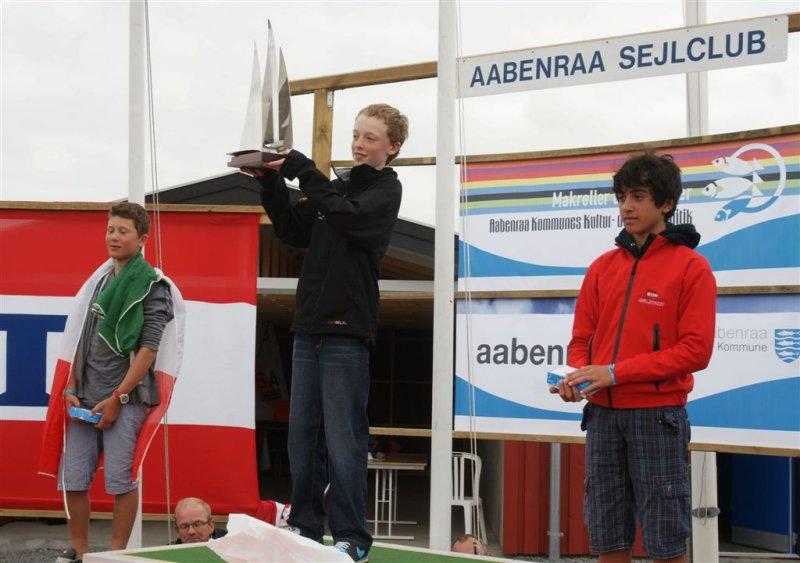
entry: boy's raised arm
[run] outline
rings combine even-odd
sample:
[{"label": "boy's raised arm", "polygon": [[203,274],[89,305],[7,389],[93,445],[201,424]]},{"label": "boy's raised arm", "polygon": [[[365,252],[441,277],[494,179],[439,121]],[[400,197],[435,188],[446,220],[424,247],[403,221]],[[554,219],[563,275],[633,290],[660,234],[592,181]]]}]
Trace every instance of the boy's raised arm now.
[{"label": "boy's raised arm", "polygon": [[313,223],[316,217],[316,206],[309,202],[291,205],[288,189],[282,177],[274,171],[266,170],[263,175],[255,177],[261,186],[261,197],[262,205],[272,222],[275,233],[278,238],[289,245],[302,248],[308,247]]},{"label": "boy's raised arm", "polygon": [[366,246],[371,246],[384,240],[394,224],[399,211],[402,192],[401,184],[398,180],[370,188],[355,196],[346,197],[335,188],[330,181],[316,167],[313,161],[293,149],[288,155],[280,171],[283,176],[290,179],[295,178],[299,180],[301,190],[322,212],[331,226],[341,232],[353,242]]}]

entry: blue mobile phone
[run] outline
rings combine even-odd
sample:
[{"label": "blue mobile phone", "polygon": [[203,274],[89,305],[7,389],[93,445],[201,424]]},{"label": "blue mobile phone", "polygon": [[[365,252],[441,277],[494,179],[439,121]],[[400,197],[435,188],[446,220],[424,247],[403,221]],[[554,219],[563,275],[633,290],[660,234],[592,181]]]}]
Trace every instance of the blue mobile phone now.
[{"label": "blue mobile phone", "polygon": [[[565,378],[566,374],[577,370],[570,366],[562,366],[549,370],[547,374],[547,384],[552,387],[557,387],[559,382]],[[582,393],[585,388],[592,384],[588,381],[580,383],[577,387],[577,390]]]},{"label": "blue mobile phone", "polygon": [[[548,372],[547,377],[547,382],[549,386],[553,387],[557,387],[559,382],[564,379],[563,375]],[[577,386],[578,391],[582,391],[591,384],[590,382],[586,381]]]},{"label": "blue mobile phone", "polygon": [[69,409],[69,414],[71,418],[85,422],[95,424],[101,421],[102,416],[100,413],[92,414],[90,410],[84,408],[72,406]]}]

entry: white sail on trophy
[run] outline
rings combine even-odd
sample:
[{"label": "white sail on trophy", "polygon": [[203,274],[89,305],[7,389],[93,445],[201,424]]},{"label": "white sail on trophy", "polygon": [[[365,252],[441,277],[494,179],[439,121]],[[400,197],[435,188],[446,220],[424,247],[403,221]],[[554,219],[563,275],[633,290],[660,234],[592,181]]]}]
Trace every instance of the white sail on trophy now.
[{"label": "white sail on trophy", "polygon": [[[267,52],[263,83],[260,78],[257,46],[254,41],[253,66],[250,93],[243,131],[239,150],[230,153],[229,167],[240,168],[263,168],[264,164],[284,157],[279,152],[293,148],[290,89],[282,50],[279,50],[279,61],[276,73],[274,38],[271,25],[268,20],[268,37]],[[277,122],[277,136],[275,126]]]}]

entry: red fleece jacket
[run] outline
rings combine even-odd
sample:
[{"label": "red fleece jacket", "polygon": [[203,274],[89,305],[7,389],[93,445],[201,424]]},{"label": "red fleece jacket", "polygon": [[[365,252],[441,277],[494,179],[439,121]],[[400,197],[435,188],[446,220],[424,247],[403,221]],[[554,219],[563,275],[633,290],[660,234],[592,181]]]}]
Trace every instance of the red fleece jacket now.
[{"label": "red fleece jacket", "polygon": [[615,364],[616,385],[599,391],[590,397],[590,401],[605,407],[634,408],[685,405],[694,382],[692,372],[704,369],[708,364],[713,350],[716,304],[716,282],[706,259],[686,245],[695,246],[700,239],[694,230],[681,227],[669,228],[658,236],[652,237],[642,249],[637,249],[631,236],[624,231],[617,239],[619,247],[600,256],[588,269],[577,301],[572,335],[568,353],[568,364],[576,368],[591,364],[598,365]]}]

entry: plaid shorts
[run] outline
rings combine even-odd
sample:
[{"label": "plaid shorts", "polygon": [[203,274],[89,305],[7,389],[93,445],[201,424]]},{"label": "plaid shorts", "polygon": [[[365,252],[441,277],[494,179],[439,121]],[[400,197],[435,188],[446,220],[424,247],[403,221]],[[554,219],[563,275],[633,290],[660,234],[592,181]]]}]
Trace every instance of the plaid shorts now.
[{"label": "plaid shorts", "polygon": [[587,431],[585,460],[586,470],[584,517],[590,536],[589,549],[595,553],[606,553],[633,548],[637,520],[641,523],[644,547],[650,557],[664,559],[678,557],[686,552],[686,541],[691,533],[691,498],[689,476],[689,452],[690,428],[684,407],[663,407],[636,409],[611,409],[588,403],[584,409],[582,428]]}]

